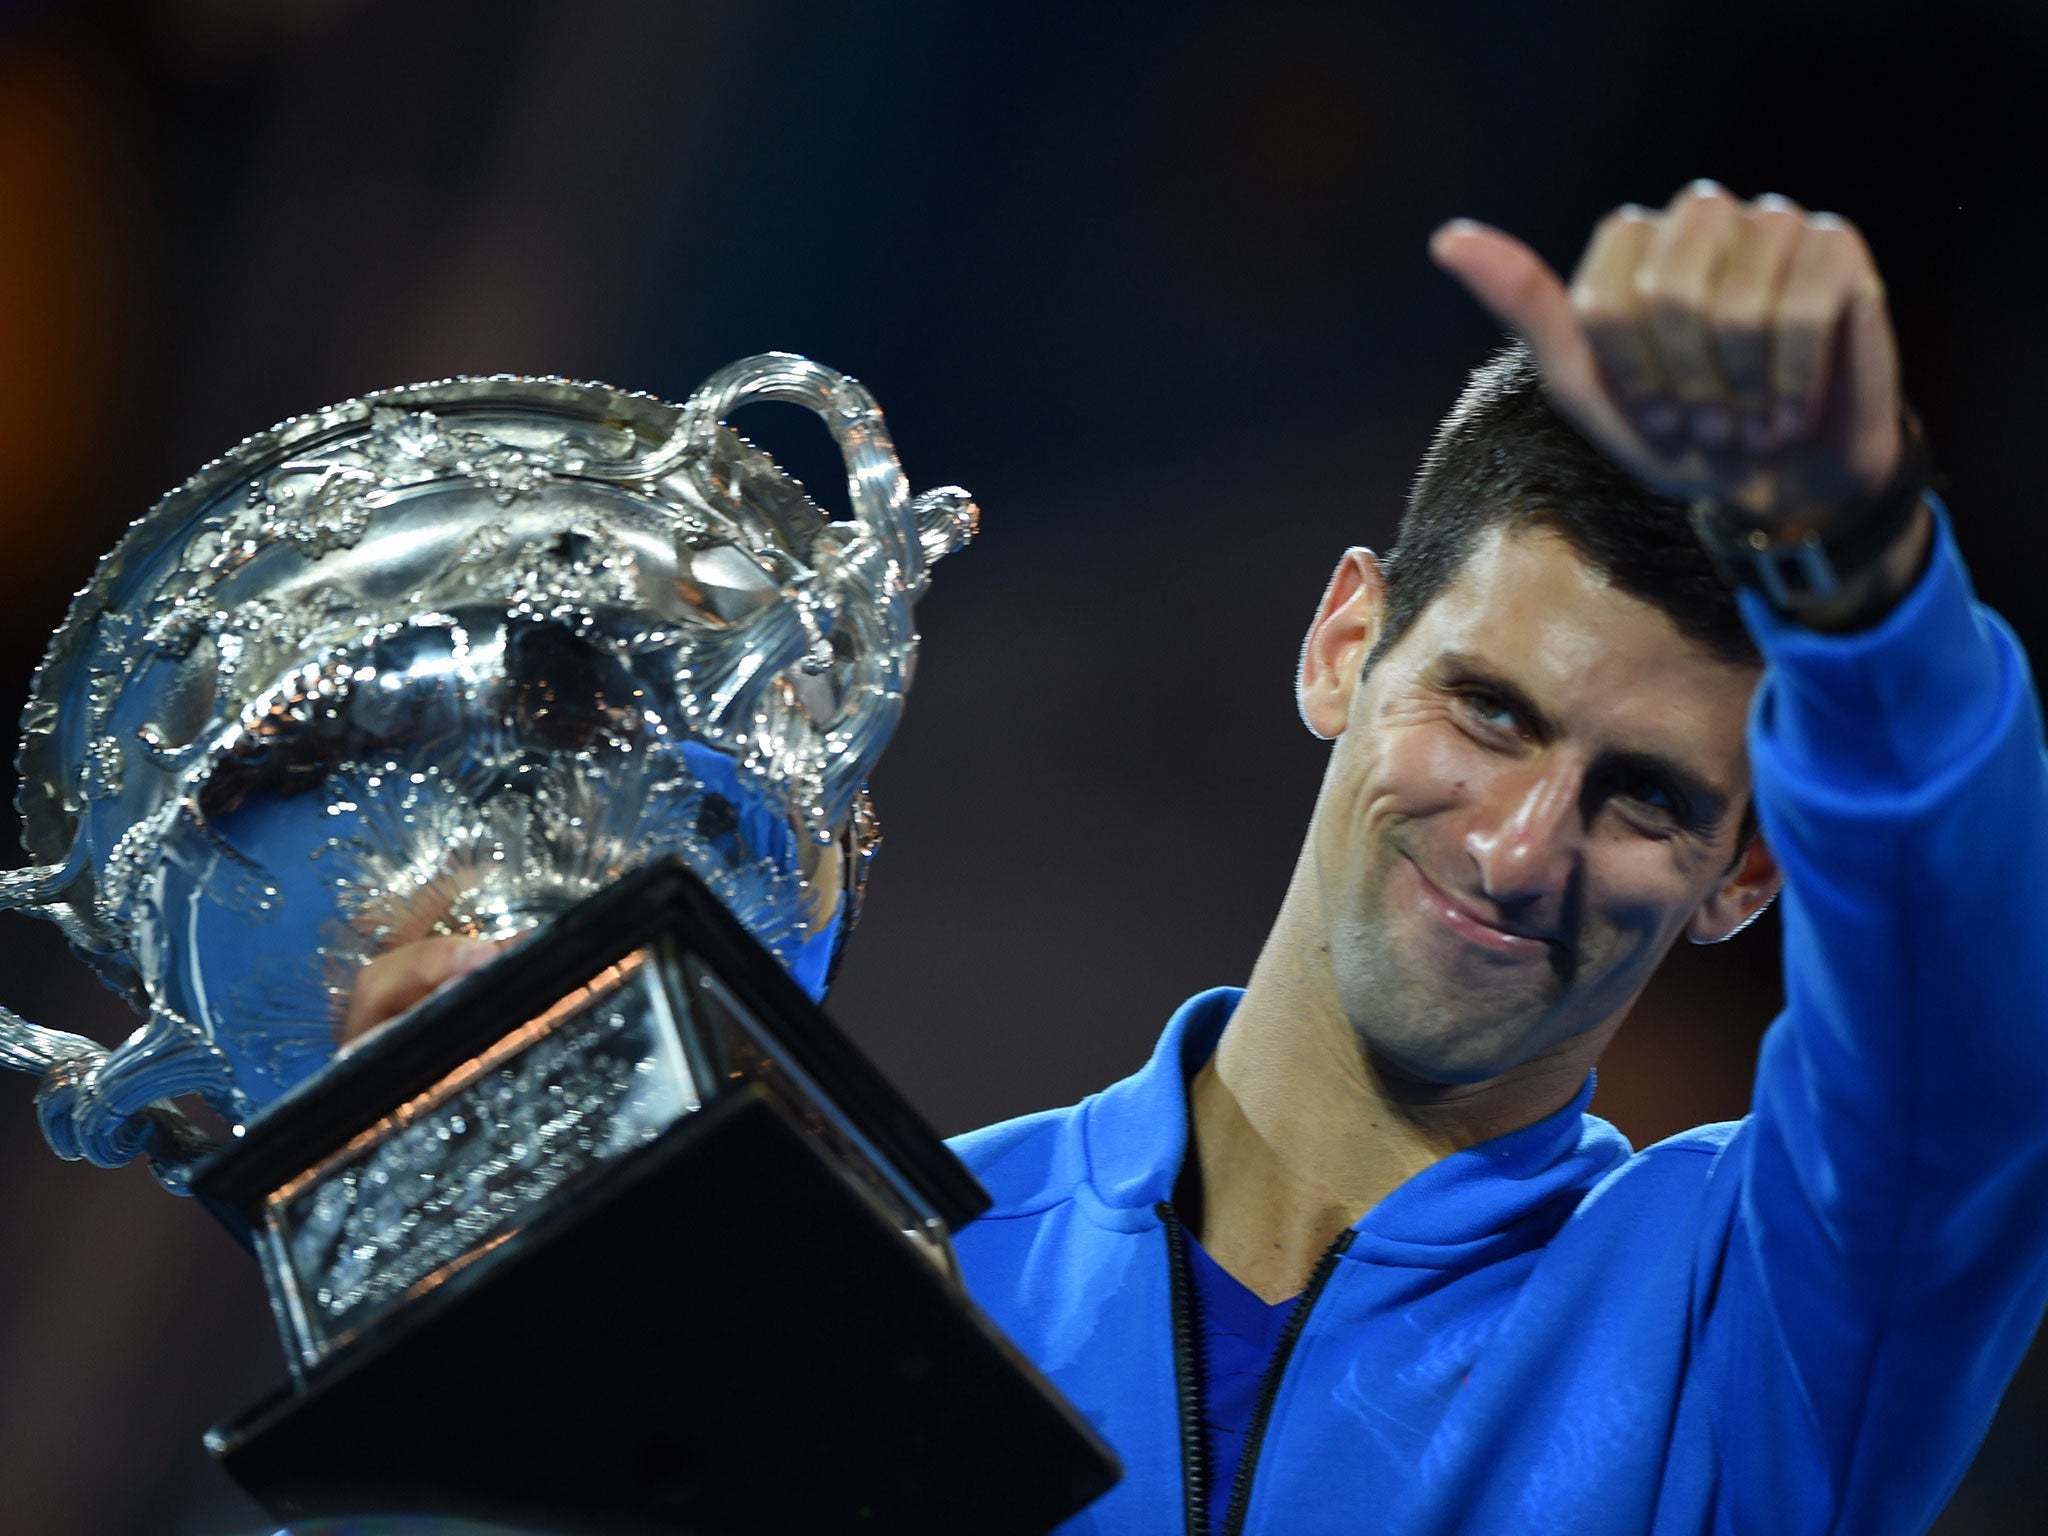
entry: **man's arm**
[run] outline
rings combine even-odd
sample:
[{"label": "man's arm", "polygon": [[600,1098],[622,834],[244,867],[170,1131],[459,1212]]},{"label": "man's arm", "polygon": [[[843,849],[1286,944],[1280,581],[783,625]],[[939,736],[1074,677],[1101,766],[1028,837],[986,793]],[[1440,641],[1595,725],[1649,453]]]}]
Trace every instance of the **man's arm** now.
[{"label": "man's arm", "polygon": [[[2008,629],[1974,602],[1948,532],[1924,505],[1840,594],[1778,608],[1745,594],[1745,613],[1769,664],[1752,719],[1751,748],[1762,825],[1783,869],[1787,1010],[1766,1037],[1752,1114],[1716,1171],[1698,1278],[1695,1370],[1711,1380],[1721,1432],[1722,1496],[1735,1529],[1923,1530],[1960,1474],[2048,1298],[2048,835],[2048,772],[2024,657]],[[1877,498],[1901,463],[1898,363],[1874,265],[1852,227],[1776,199],[1742,205],[1717,188],[1692,187],[1659,216],[1625,209],[1601,225],[1571,290],[1518,241],[1472,225],[1439,232],[1436,256],[1533,346],[1553,400],[1591,439],[1658,491],[1723,503],[1773,539]]]}]

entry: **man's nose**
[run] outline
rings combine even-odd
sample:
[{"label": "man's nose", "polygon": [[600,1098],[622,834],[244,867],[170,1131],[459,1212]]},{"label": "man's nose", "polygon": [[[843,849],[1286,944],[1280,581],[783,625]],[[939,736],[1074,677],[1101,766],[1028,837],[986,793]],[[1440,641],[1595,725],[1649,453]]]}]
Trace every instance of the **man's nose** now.
[{"label": "man's nose", "polygon": [[1524,906],[1541,898],[1561,896],[1573,877],[1582,853],[1581,776],[1564,762],[1536,762],[1503,773],[1491,786],[1477,819],[1465,837],[1465,849],[1477,869],[1483,894],[1504,906]]}]

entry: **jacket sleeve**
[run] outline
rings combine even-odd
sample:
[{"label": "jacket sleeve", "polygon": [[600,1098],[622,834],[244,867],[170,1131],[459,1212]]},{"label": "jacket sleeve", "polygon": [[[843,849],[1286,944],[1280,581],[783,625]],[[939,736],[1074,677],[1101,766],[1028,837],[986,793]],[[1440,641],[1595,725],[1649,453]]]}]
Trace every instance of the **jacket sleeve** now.
[{"label": "jacket sleeve", "polygon": [[1712,1382],[1725,1529],[1918,1533],[1931,1522],[1967,1466],[2048,1299],[2048,788],[2039,715],[2021,647],[2003,622],[1975,602],[1944,517],[1927,571],[1880,627],[1845,637],[1802,631],[1745,597],[1745,614],[1768,660],[1751,719],[1751,752],[1761,823],[1786,875],[1782,905],[1787,1004],[1763,1043],[1751,1116],[1729,1146],[1709,1188],[1722,1213],[1701,1256],[1695,1324],[1699,1360]]}]

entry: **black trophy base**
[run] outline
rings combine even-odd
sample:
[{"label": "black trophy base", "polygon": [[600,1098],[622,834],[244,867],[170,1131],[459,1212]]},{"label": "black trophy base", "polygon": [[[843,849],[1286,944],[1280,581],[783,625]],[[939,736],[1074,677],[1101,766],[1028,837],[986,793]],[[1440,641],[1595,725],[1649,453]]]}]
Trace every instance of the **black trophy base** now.
[{"label": "black trophy base", "polygon": [[402,1327],[365,1341],[299,1391],[283,1394],[210,1438],[227,1471],[278,1518],[388,1513],[467,1517],[539,1532],[826,1536],[836,1532],[1041,1534],[1106,1490],[1116,1473],[1096,1441],[923,1254],[890,1226],[774,1100],[753,1086],[715,1102],[618,1167],[576,1203],[573,1242],[550,1242],[541,1230],[407,1310]]}]

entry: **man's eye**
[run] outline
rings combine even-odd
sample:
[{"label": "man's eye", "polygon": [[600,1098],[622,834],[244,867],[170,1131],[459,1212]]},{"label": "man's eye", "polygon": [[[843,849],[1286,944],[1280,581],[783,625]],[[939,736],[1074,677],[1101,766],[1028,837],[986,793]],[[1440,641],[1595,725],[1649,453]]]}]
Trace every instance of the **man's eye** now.
[{"label": "man's eye", "polygon": [[1494,696],[1482,693],[1469,692],[1460,696],[1464,707],[1475,720],[1490,729],[1507,732],[1519,731],[1521,721],[1512,706]]},{"label": "man's eye", "polygon": [[1618,794],[1672,822],[1684,823],[1689,820],[1688,807],[1683,798],[1668,785],[1653,779],[1633,778],[1622,781],[1615,787]]}]

